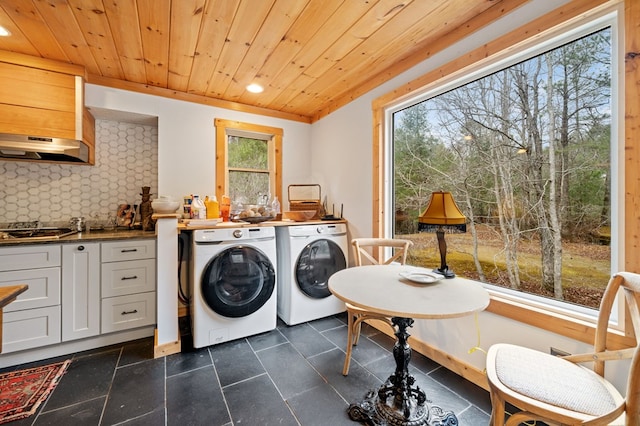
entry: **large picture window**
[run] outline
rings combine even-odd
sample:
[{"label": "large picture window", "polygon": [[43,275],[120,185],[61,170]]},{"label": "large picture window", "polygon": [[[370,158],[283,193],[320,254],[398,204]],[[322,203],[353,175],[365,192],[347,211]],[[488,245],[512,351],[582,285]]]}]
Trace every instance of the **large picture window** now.
[{"label": "large picture window", "polygon": [[449,265],[456,274],[488,283],[503,293],[583,312],[597,308],[611,273],[617,269],[616,250],[611,249],[621,224],[611,218],[619,208],[612,193],[619,189],[615,107],[615,65],[617,58],[611,20],[603,20],[588,27],[576,30],[465,77],[431,89],[412,100],[387,110],[389,185],[389,226],[392,235],[413,240],[415,245],[408,263],[429,267],[439,266],[439,255],[434,234],[417,232],[418,218],[433,191],[450,191],[468,220],[467,233],[447,235]]}]

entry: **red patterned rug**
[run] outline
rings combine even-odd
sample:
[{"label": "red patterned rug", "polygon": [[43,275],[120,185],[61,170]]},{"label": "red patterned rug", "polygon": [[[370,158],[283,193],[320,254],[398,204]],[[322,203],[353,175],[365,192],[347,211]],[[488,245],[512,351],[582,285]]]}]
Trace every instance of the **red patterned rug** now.
[{"label": "red patterned rug", "polygon": [[32,368],[0,374],[0,424],[27,417],[35,413],[40,404],[45,401],[48,396],[54,389],[65,372],[72,360],[68,360],[63,362]]}]

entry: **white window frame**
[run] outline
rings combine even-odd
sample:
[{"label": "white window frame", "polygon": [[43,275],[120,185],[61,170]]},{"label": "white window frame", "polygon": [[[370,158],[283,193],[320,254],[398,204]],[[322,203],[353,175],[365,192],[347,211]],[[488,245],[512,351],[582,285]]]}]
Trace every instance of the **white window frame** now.
[{"label": "white window frame", "polygon": [[[611,176],[611,274],[624,269],[624,135],[624,117],[621,113],[624,109],[624,77],[621,73],[624,69],[623,34],[623,12],[615,7],[594,16],[587,22],[583,20],[574,20],[561,25],[542,35],[535,36],[483,61],[478,62],[425,86],[414,96],[389,105],[384,110],[384,142],[385,158],[383,183],[386,194],[384,208],[385,214],[383,228],[387,237],[392,237],[394,205],[393,182],[393,155],[390,141],[393,137],[393,113],[492,73],[591,33],[606,27],[611,27],[612,59],[611,69],[612,103],[611,140],[619,143],[611,143]],[[492,297],[525,306],[538,311],[544,311],[581,321],[586,321],[593,324],[597,321],[597,310],[492,285],[486,283],[485,287]],[[611,328],[621,330],[624,325],[624,303],[618,303],[618,307],[614,307],[610,321]]]}]

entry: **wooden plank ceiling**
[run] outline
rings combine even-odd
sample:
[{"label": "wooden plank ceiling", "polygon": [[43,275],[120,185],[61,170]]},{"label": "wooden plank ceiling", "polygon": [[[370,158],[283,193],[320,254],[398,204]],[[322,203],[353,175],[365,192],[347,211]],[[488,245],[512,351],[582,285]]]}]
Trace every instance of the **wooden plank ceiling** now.
[{"label": "wooden plank ceiling", "polygon": [[[84,66],[90,83],[174,97],[308,122],[313,122],[524,3],[529,0],[1,0],[0,5],[0,24],[11,32],[11,37],[0,37],[0,49]],[[249,83],[258,83],[266,89],[260,95],[245,90]]]}]

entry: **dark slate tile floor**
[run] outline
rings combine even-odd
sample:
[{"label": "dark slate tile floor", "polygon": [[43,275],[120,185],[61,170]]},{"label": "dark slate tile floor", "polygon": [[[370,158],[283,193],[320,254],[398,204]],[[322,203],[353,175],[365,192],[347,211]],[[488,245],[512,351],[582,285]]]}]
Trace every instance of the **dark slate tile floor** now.
[{"label": "dark slate tile floor", "polygon": [[[192,349],[186,318],[181,318],[182,352],[153,360],[153,338],[148,338],[67,356],[74,360],[55,390],[34,416],[9,423],[13,426],[32,425],[206,425],[211,426],[270,425],[335,426],[356,424],[349,419],[346,411],[349,403],[361,400],[367,390],[376,388],[393,372],[395,365],[390,351],[393,345],[392,339],[365,324],[359,345],[355,347],[349,375],[345,377],[341,375],[346,337],[346,316],[338,315],[291,327],[279,321],[277,330],[201,349]],[[491,406],[488,393],[414,351],[410,368],[417,382],[433,403],[456,413],[461,426],[483,426],[488,424]],[[45,360],[37,364],[45,364],[56,360]]]}]

